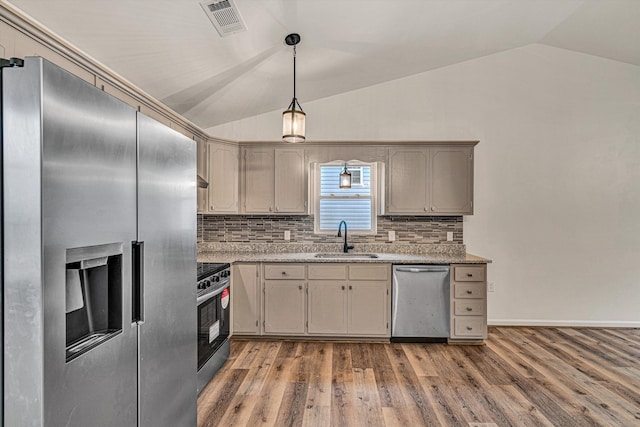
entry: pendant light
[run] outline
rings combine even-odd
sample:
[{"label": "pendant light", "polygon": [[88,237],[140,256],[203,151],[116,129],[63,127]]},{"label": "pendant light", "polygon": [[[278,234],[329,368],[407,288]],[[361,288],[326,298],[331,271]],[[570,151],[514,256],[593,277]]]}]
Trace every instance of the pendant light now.
[{"label": "pendant light", "polygon": [[350,189],[351,187],[351,174],[348,170],[347,168],[347,164],[345,162],[344,168],[341,174],[340,175],[340,188],[345,189]]},{"label": "pendant light", "polygon": [[286,36],[284,42],[289,46],[293,46],[293,98],[287,110],[283,112],[282,122],[283,124],[283,141],[291,143],[300,143],[305,141],[305,116],[306,116],[296,98],[296,46],[301,40],[300,35],[296,33],[293,33]]}]

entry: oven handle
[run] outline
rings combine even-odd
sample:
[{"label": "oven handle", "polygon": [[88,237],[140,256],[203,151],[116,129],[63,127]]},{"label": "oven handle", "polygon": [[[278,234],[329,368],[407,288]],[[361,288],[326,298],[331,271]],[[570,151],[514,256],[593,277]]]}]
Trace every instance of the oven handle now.
[{"label": "oven handle", "polygon": [[224,289],[228,289],[229,287],[229,281],[226,281],[225,285],[220,288],[212,293],[206,294],[197,298],[197,304],[198,306],[212,298],[218,295],[224,291]]}]

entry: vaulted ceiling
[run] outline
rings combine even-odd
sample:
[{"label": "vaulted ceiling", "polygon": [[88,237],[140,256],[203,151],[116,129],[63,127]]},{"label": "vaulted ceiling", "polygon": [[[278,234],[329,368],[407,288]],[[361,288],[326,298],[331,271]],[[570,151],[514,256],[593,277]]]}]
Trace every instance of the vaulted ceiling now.
[{"label": "vaulted ceiling", "polygon": [[11,4],[69,42],[204,129],[228,122],[287,107],[292,97],[293,85],[292,49],[282,42],[288,33],[297,32],[303,37],[297,49],[297,95],[303,107],[305,102],[361,88],[532,43],[542,43],[640,66],[640,0],[233,0],[248,30],[223,37],[219,35],[197,0],[10,0]]}]

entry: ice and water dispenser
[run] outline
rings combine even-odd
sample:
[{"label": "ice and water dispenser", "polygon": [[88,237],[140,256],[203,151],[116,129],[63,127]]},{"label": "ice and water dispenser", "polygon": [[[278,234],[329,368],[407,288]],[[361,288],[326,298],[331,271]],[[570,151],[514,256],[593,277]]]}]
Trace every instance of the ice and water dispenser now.
[{"label": "ice and water dispenser", "polygon": [[118,243],[70,249],[66,250],[66,286],[65,301],[66,323],[66,361],[68,362],[83,354],[122,332],[122,292],[123,286],[122,279],[123,243]]}]

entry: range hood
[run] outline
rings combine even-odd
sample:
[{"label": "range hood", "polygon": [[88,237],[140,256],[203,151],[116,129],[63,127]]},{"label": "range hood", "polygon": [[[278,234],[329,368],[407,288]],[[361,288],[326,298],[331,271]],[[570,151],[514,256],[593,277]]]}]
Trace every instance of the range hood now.
[{"label": "range hood", "polygon": [[197,184],[198,188],[208,188],[208,183],[203,177],[198,174],[197,177]]}]

